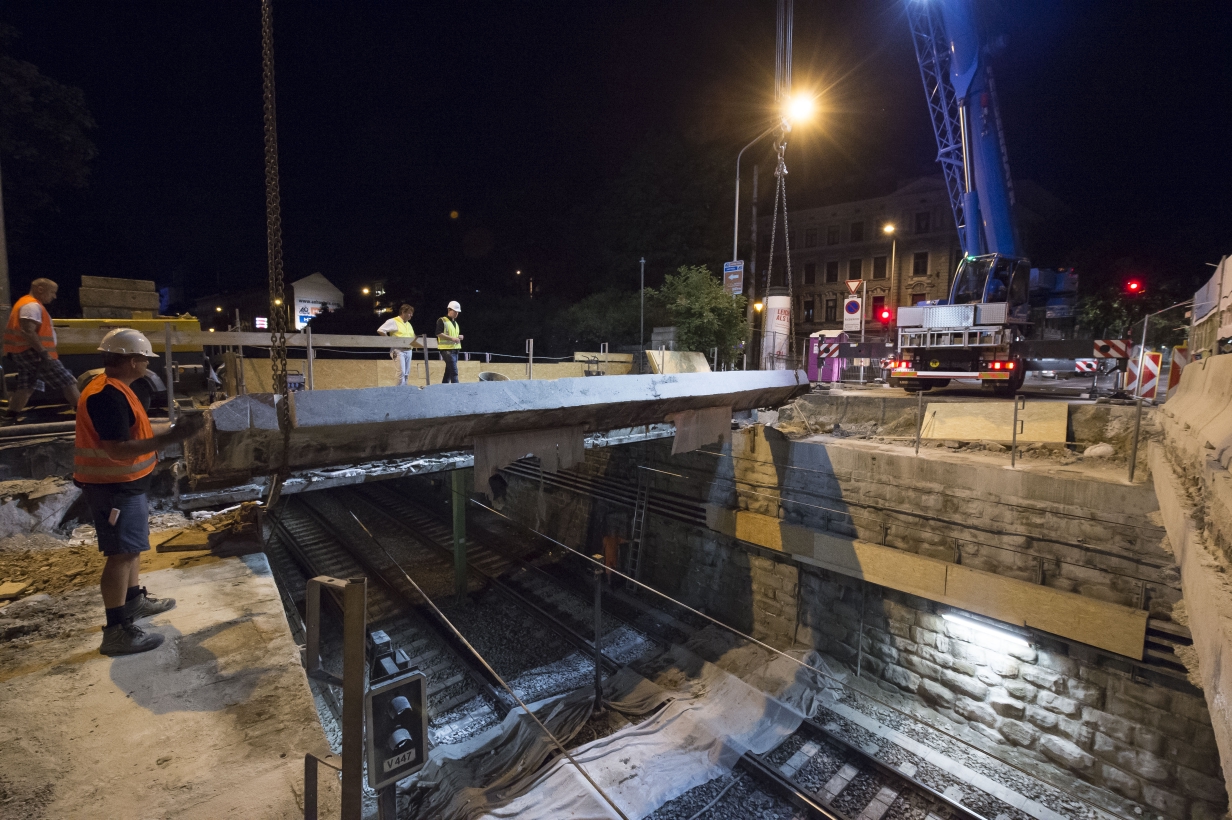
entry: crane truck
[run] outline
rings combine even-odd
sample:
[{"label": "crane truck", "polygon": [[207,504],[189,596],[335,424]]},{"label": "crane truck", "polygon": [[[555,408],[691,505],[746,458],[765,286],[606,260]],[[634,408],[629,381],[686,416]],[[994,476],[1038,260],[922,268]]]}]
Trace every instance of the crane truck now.
[{"label": "crane truck", "polygon": [[890,371],[890,384],[913,392],[946,386],[951,379],[976,379],[999,394],[1012,394],[1022,386],[1032,355],[1032,341],[1061,336],[1056,320],[1072,317],[1078,277],[1070,270],[1034,269],[1022,255],[1013,210],[1015,197],[1007,159],[992,73],[981,45],[971,0],[904,0],[938,147],[938,159],[945,177],[963,256],[955,273],[948,298],[897,308],[898,353]]}]

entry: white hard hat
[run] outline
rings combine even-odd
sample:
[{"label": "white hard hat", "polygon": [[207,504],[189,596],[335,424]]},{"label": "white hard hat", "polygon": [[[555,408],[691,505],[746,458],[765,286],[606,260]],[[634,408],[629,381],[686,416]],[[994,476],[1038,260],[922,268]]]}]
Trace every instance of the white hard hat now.
[{"label": "white hard hat", "polygon": [[461,309],[460,304],[456,301],[451,301],[447,306],[448,309],[460,313]]},{"label": "white hard hat", "polygon": [[117,328],[107,333],[99,344],[98,351],[126,355],[140,355],[153,358],[155,355],[150,342],[144,334],[136,330],[128,328]]}]

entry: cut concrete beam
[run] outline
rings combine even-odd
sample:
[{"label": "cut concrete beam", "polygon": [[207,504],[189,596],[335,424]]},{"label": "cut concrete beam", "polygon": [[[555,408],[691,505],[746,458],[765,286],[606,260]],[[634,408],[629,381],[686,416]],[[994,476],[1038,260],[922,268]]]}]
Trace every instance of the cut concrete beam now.
[{"label": "cut concrete beam", "polygon": [[154,280],[143,280],[120,278],[87,276],[83,275],[81,279],[81,288],[89,288],[128,291],[139,291],[152,293],[156,291]]},{"label": "cut concrete beam", "polygon": [[116,308],[156,310],[160,307],[160,295],[155,292],[133,291],[82,287],[79,291],[79,298],[81,305],[100,308]]},{"label": "cut concrete beam", "polygon": [[[553,381],[519,381],[301,392],[292,394],[290,452],[285,466],[298,470],[473,447],[474,437],[580,426],[587,433],[665,422],[670,414],[729,405],[733,411],[780,406],[808,390],[809,383],[803,371],[749,371],[737,372],[560,379]],[[278,430],[275,395],[250,393],[211,406],[207,434],[185,449],[189,472],[199,487],[219,486],[277,470],[284,465],[282,433]]]}]

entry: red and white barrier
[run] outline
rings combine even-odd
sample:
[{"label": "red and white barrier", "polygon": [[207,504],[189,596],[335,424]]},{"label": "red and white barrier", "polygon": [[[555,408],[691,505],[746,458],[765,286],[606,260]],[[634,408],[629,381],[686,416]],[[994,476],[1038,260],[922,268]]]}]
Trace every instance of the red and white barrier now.
[{"label": "red and white barrier", "polygon": [[1094,343],[1094,358],[1129,359],[1133,344],[1131,340],[1125,339],[1096,339]]},{"label": "red and white barrier", "polygon": [[1097,360],[1093,359],[1079,359],[1075,361],[1075,372],[1093,372],[1097,371],[1099,364]]},{"label": "red and white barrier", "polygon": [[1182,370],[1191,360],[1190,352],[1188,346],[1173,347],[1169,370],[1167,389],[1167,396],[1171,396],[1176,388],[1179,384]]},{"label": "red and white barrier", "polygon": [[1162,353],[1148,352],[1142,358],[1143,375],[1141,388],[1138,387],[1138,371],[1139,359],[1137,355],[1130,357],[1128,374],[1126,382],[1126,391],[1145,399],[1155,400],[1157,394],[1162,358]]},{"label": "red and white barrier", "polygon": [[824,343],[819,345],[818,352],[818,358],[834,358],[839,356],[839,352],[840,344],[836,343]]}]

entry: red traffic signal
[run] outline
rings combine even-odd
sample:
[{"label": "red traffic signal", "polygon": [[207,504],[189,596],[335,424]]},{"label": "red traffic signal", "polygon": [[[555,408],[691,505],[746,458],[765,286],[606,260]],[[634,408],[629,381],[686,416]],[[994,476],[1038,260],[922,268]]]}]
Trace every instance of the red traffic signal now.
[{"label": "red traffic signal", "polygon": [[1145,285],[1141,280],[1135,279],[1131,279],[1126,282],[1125,286],[1126,292],[1132,295],[1136,295],[1145,291]]},{"label": "red traffic signal", "polygon": [[887,326],[891,323],[892,317],[892,311],[888,308],[881,308],[877,314],[878,321],[883,325]]}]

